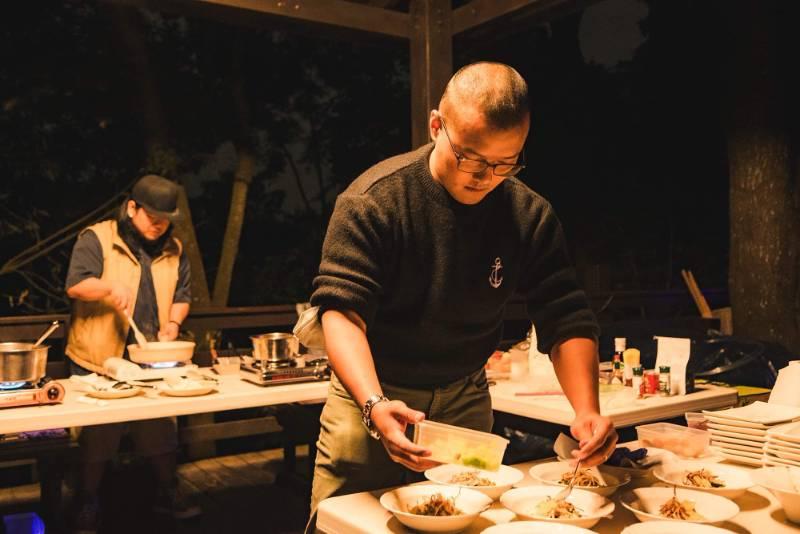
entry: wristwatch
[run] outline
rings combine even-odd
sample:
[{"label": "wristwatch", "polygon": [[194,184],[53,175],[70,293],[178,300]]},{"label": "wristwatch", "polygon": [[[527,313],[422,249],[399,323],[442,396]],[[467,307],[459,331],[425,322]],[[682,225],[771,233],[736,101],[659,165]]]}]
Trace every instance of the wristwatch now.
[{"label": "wristwatch", "polygon": [[380,440],[380,434],[375,427],[371,417],[371,412],[374,406],[380,402],[389,401],[389,399],[383,395],[375,394],[367,399],[362,409],[362,422],[370,436],[376,440]]}]

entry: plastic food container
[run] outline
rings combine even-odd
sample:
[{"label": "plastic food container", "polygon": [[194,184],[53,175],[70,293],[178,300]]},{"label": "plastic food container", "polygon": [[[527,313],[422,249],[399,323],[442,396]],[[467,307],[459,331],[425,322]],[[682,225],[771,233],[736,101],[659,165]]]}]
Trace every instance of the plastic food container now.
[{"label": "plastic food container", "polygon": [[415,425],[414,442],[431,450],[432,454],[429,459],[438,462],[468,466],[491,471],[497,471],[500,467],[504,453],[509,441],[494,434],[476,431],[432,421],[423,421]]},{"label": "plastic food container", "polygon": [[685,412],[685,418],[687,422],[687,426],[690,428],[694,428],[700,430],[707,430],[707,421],[705,416],[703,413],[695,412]]},{"label": "plastic food container", "polygon": [[710,442],[710,432],[668,423],[654,423],[636,427],[638,439],[644,447],[650,446],[668,450],[680,456],[690,458],[702,456],[707,453]]}]

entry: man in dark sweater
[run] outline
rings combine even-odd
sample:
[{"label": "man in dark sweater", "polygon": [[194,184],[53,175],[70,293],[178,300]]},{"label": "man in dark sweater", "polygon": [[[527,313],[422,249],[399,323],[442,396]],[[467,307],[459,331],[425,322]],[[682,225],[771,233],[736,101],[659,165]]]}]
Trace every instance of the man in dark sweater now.
[{"label": "man in dark sweater", "polygon": [[437,109],[430,112],[429,127],[434,143],[381,162],[362,174],[338,197],[323,248],[322,259],[311,302],[319,306],[327,350],[335,374],[322,416],[312,495],[312,511],[324,497],[403,484],[411,473],[431,467],[430,452],[409,441],[406,428],[426,418],[488,432],[492,424],[491,402],[483,366],[501,338],[504,307],[515,292],[526,296],[528,313],[537,330],[539,350],[550,355],[562,386],[577,415],[570,429],[582,446],[575,454],[587,467],[601,463],[615,447],[616,435],[609,419],[599,414],[597,339],[600,331],[583,291],[577,286],[560,224],[548,202],[514,177],[521,168],[522,151],[529,127],[527,84],[514,69],[498,63],[477,63],[463,68],[452,77]]}]

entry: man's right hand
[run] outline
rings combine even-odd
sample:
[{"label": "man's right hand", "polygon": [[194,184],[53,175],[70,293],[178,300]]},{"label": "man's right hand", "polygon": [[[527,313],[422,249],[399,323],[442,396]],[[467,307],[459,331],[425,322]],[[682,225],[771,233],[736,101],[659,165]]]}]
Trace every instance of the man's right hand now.
[{"label": "man's right hand", "polygon": [[425,416],[423,412],[412,410],[402,401],[384,401],[374,405],[370,414],[373,424],[380,434],[383,445],[392,460],[405,466],[412,470],[420,472],[440,464],[424,458],[431,455],[431,451],[412,442],[406,437],[405,432],[408,424],[415,424],[423,420]]},{"label": "man's right hand", "polygon": [[126,286],[120,282],[116,281],[111,281],[109,284],[109,293],[108,297],[115,308],[127,314],[131,313],[130,307],[133,300],[133,296],[131,290]]}]

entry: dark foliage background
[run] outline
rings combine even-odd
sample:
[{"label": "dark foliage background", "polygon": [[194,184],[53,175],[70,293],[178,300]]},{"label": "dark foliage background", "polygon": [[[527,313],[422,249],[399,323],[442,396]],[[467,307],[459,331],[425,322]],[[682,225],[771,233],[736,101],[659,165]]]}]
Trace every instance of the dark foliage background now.
[{"label": "dark foliage background", "polygon": [[[142,86],[154,88],[178,178],[186,187],[209,281],[213,282],[227,216],[236,154],[231,144],[245,136],[253,144],[258,164],[248,198],[245,223],[230,296],[231,306],[305,301],[318,263],[321,241],[335,194],[373,162],[411,148],[407,44],[357,35],[354,39],[298,27],[234,27],[219,22],[93,2],[52,1],[18,4],[0,23],[0,264],[113,198],[145,170],[148,109]],[[529,82],[534,106],[533,127],[526,151],[529,167],[521,178],[552,201],[565,226],[581,275],[590,291],[681,288],[680,267],[691,267],[703,287],[723,287],[727,281],[727,165],[720,109],[715,3],[686,0],[652,0],[640,27],[646,39],[630,59],[612,68],[584,61],[578,42],[580,13],[546,24],[525,24],[459,37],[454,44],[455,68],[481,58],[504,61],[519,69]],[[63,284],[72,238],[20,268],[0,270],[0,315],[64,310]],[[235,94],[238,87],[245,97],[248,129],[243,132]]]}]

